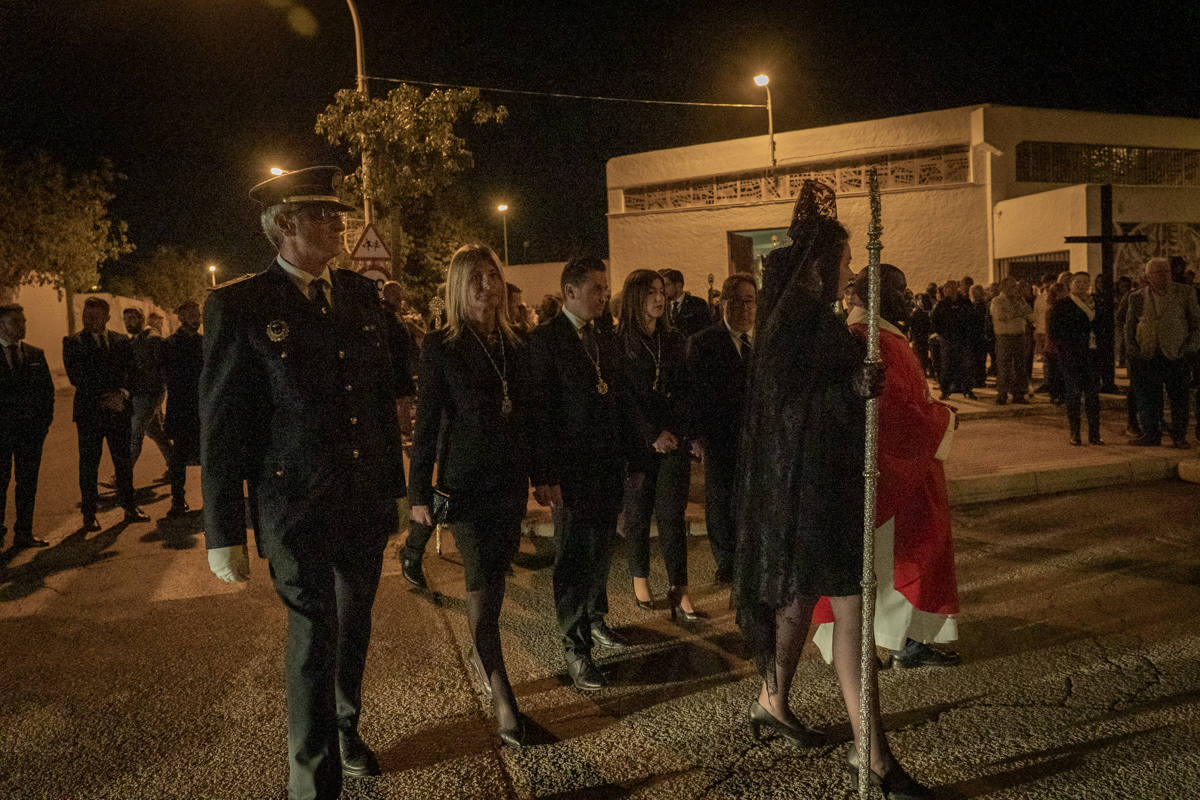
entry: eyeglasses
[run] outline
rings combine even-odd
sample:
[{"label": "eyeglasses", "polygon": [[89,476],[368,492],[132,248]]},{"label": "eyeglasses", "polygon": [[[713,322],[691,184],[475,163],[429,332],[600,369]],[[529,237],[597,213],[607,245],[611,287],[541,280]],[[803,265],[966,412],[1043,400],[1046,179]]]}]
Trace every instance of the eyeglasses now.
[{"label": "eyeglasses", "polygon": [[305,214],[312,220],[319,223],[328,223],[335,220],[342,221],[346,212],[335,206],[329,206],[313,205],[302,207],[299,213]]}]

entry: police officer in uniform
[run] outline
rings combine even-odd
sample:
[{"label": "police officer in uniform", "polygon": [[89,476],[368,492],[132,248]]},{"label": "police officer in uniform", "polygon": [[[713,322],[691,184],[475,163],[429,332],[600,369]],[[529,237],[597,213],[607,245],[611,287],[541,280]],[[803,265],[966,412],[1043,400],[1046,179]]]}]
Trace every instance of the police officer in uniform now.
[{"label": "police officer in uniform", "polygon": [[200,381],[201,457],[205,529],[210,567],[219,578],[231,582],[249,579],[242,483],[248,480],[258,548],[268,558],[275,589],[289,611],[285,666],[288,713],[289,799],[330,800],[339,796],[343,777],[379,774],[377,759],[358,734],[362,677],[370,634],[371,614],[387,539],[398,527],[397,499],[406,492],[395,398],[412,394],[410,367],[391,356],[384,313],[374,282],[353,272],[327,267],[341,246],[344,206],[335,194],[341,174],[334,167],[313,167],[284,174],[259,184],[249,194],[263,206],[262,226],[279,253],[264,271],[225,284],[212,291],[204,312],[204,366]]}]

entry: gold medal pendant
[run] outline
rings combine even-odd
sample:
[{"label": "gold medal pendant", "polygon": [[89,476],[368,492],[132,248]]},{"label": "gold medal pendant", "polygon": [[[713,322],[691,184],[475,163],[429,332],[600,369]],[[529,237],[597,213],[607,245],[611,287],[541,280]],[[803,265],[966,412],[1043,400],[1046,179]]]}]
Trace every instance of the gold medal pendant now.
[{"label": "gold medal pendant", "polygon": [[608,392],[608,384],[602,379],[598,379],[596,387],[598,394],[602,395],[606,395]]},{"label": "gold medal pendant", "polygon": [[511,414],[513,410],[513,404],[510,398],[504,395],[501,405],[501,413],[506,416]]}]

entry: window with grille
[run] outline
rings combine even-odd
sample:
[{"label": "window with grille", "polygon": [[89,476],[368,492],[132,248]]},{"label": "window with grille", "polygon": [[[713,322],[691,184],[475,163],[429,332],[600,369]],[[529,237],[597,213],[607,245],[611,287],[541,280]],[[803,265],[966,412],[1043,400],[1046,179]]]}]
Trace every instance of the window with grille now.
[{"label": "window with grille", "polygon": [[1022,141],[1016,147],[1016,180],[1021,182],[1078,183],[1177,186],[1200,186],[1200,150],[1054,142]]}]

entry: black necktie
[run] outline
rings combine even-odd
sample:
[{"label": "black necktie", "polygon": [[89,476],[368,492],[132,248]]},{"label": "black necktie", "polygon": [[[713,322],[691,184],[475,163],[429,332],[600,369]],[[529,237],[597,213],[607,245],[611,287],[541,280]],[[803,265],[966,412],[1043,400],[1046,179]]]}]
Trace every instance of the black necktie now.
[{"label": "black necktie", "polygon": [[318,308],[323,315],[329,312],[330,305],[327,293],[325,287],[329,284],[323,279],[319,278],[312,281],[309,285],[308,290],[309,298]]},{"label": "black necktie", "polygon": [[741,357],[744,359],[748,358],[752,352],[752,346],[748,332],[743,332],[739,338],[741,344],[740,351]]},{"label": "black necktie", "polygon": [[17,369],[20,363],[18,346],[15,344],[9,344],[6,348],[8,356],[9,367],[14,371]]}]

